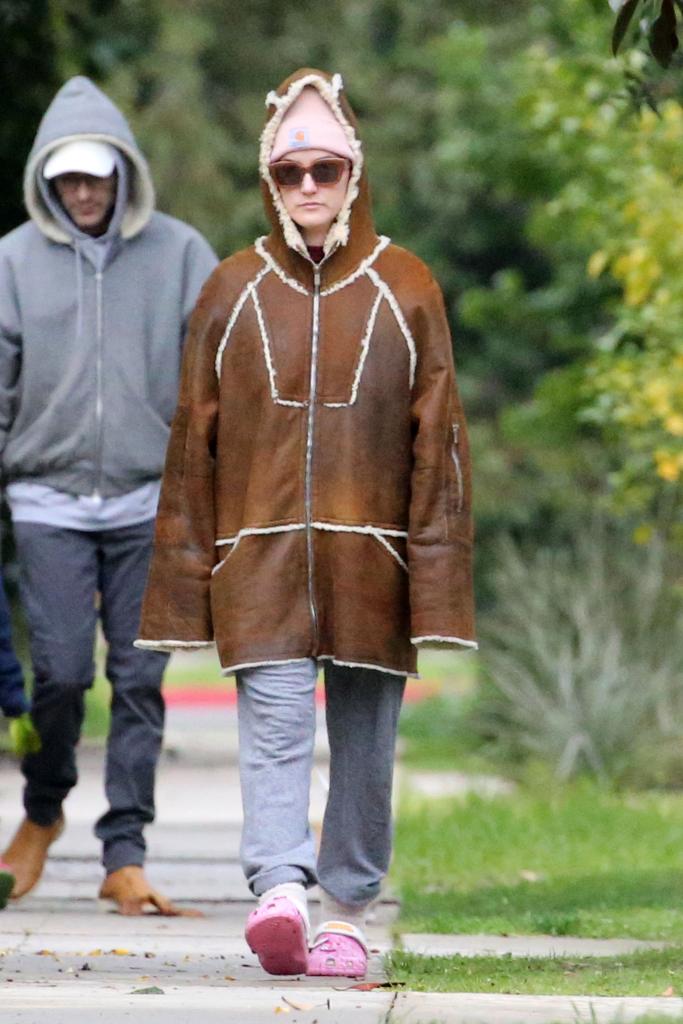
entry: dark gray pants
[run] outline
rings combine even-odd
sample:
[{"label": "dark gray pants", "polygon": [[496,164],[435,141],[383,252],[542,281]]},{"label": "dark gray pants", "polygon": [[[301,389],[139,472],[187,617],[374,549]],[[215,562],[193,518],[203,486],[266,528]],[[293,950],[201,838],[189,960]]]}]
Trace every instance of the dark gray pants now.
[{"label": "dark gray pants", "polygon": [[94,679],[94,645],[98,614],[107,643],[106,674],[112,686],[111,724],[107,744],[105,788],[109,809],[96,824],[95,832],[103,844],[103,863],[108,873],[126,865],[142,865],[145,853],[143,826],[154,819],[154,777],[163,734],[164,711],[161,682],[168,655],[134,649],[151,551],[153,520],[129,527],[91,532],[20,522],[13,525],[20,568],[20,591],[29,629],[34,678],[32,715],[43,744],[40,753],[27,756],[21,764],[25,778],[24,805],[29,820],[44,826],[56,821],[63,801],[77,780],[75,751],[84,718],[84,696]]},{"label": "dark gray pants", "polygon": [[315,686],[318,666],[312,658],[281,665],[265,665],[237,672],[240,743],[240,771],[244,816],[241,857],[247,881],[256,896],[283,882],[301,882],[307,887],[319,882],[323,889],[342,904],[364,906],[379,894],[381,882],[389,867],[392,844],[391,799],[396,733],[406,678],[379,671],[344,667],[325,662],[326,715],[330,754],[330,784],[318,857],[308,818],[315,726]]}]

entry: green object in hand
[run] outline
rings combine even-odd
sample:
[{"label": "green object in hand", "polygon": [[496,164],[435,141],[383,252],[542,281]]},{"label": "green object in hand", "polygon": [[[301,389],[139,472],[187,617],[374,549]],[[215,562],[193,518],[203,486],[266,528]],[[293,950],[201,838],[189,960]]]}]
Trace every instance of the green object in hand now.
[{"label": "green object in hand", "polygon": [[41,740],[28,711],[22,715],[9,721],[9,733],[14,751],[18,757],[39,752],[41,748]]}]

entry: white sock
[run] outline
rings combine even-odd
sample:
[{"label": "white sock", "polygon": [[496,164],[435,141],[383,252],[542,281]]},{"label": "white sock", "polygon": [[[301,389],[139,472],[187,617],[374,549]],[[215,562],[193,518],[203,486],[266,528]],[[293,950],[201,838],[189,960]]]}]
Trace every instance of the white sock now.
[{"label": "white sock", "polygon": [[368,908],[368,904],[356,905],[343,904],[321,889],[321,922],[332,921],[341,921],[352,925],[364,934],[364,927]]},{"label": "white sock", "polygon": [[310,926],[307,899],[307,893],[303,884],[295,882],[288,882],[286,883],[281,883],[269,889],[259,897],[259,905],[263,904],[271,899],[275,896],[286,896],[295,906],[301,915],[305,923],[307,933],[309,932]]}]

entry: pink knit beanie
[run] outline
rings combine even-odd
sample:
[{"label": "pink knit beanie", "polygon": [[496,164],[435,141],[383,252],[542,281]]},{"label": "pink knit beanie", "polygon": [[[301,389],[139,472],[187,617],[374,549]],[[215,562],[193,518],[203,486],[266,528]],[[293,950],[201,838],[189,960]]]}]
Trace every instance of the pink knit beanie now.
[{"label": "pink knit beanie", "polygon": [[315,87],[306,86],[287,111],[277,131],[270,159],[273,162],[280,159],[286,154],[296,150],[320,149],[353,160],[354,155],[340,123],[329,106]]}]

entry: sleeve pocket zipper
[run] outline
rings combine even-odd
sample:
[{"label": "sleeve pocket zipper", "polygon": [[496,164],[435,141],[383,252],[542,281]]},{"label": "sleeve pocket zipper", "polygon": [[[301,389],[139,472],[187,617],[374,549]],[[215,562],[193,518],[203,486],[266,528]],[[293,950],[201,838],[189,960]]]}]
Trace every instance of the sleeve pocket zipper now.
[{"label": "sleeve pocket zipper", "polygon": [[458,448],[459,442],[459,424],[455,423],[452,426],[452,435],[451,456],[455,471],[457,483],[457,496],[456,512],[462,512],[464,501],[464,485],[462,468],[460,460]]}]

